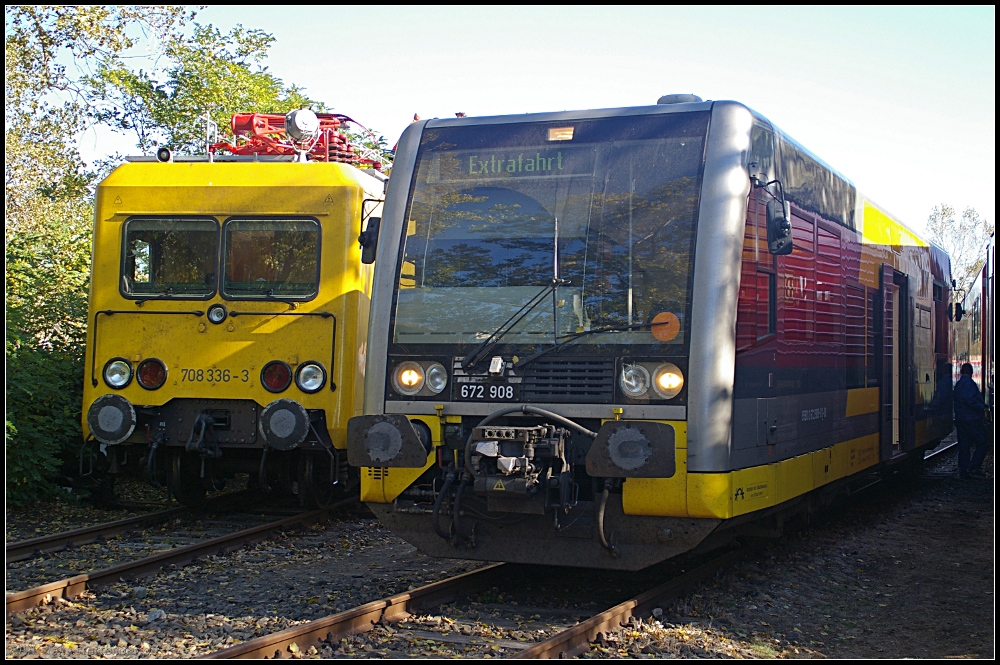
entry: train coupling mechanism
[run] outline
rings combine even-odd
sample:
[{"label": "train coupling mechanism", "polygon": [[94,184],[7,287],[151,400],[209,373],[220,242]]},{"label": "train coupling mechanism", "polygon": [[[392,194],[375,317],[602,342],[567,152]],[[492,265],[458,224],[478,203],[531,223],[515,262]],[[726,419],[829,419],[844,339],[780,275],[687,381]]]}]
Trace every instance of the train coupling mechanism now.
[{"label": "train coupling mechanism", "polygon": [[216,459],[222,457],[222,451],[214,434],[216,427],[223,428],[228,428],[228,411],[223,416],[221,412],[214,412],[206,410],[195,417],[189,437],[185,445],[185,451],[198,453],[204,458]]},{"label": "train coupling mechanism", "polygon": [[430,432],[422,423],[414,424],[403,415],[393,414],[357,416],[348,420],[347,438],[348,464],[357,467],[396,467],[421,468],[427,464],[428,455],[432,448]]},{"label": "train coupling mechanism", "polygon": [[647,421],[609,421],[604,423],[586,457],[587,474],[593,477],[616,478],[671,478],[676,472],[675,449],[675,430],[670,424]]},{"label": "train coupling mechanism", "polygon": [[571,437],[568,430],[550,425],[522,427],[489,425],[474,428],[466,449],[467,469],[472,476],[472,487],[474,494],[486,498],[488,510],[520,513],[543,514],[550,508],[567,512],[576,502],[578,490],[566,459],[567,440]]}]

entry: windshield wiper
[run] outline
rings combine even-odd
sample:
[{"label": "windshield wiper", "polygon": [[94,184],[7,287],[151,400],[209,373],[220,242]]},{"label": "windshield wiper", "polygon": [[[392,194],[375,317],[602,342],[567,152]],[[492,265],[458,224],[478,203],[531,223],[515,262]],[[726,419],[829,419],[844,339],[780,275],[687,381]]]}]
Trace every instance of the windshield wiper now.
[{"label": "windshield wiper", "polygon": [[171,297],[175,295],[173,291],[173,287],[167,287],[166,290],[162,291],[157,295],[152,295],[148,297],[135,300],[136,307],[141,307],[145,302],[153,300],[157,300]]},{"label": "windshield wiper", "polygon": [[648,323],[638,324],[620,326],[608,326],[589,330],[576,333],[562,337],[562,341],[559,341],[552,345],[544,348],[525,358],[520,360],[515,364],[515,368],[521,368],[538,358],[551,352],[573,343],[586,336],[602,333],[611,332],[620,332],[645,328],[649,328],[654,324]]},{"label": "windshield wiper", "polygon": [[298,302],[278,296],[274,296],[274,288],[268,288],[266,289],[243,289],[242,293],[233,291],[226,291],[226,297],[233,299],[257,299],[269,301],[281,302],[287,304],[294,309],[298,307]]},{"label": "windshield wiper", "polygon": [[282,302],[289,305],[293,309],[297,308],[297,302],[295,301],[279,297],[273,295],[273,289],[268,289],[265,295],[265,299],[271,301],[275,301]]},{"label": "windshield wiper", "polygon": [[463,358],[461,365],[464,370],[474,366],[487,355],[499,342],[503,337],[540,304],[545,301],[546,297],[559,286],[567,284],[569,280],[553,279],[551,284],[545,287],[527,302],[506,321],[502,324],[471,352]]}]

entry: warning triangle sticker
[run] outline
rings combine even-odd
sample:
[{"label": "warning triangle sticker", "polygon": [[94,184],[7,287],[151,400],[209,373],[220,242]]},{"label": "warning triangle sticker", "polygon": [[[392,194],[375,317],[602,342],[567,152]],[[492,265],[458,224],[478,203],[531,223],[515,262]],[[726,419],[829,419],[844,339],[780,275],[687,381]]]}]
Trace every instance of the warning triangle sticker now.
[{"label": "warning triangle sticker", "polygon": [[118,205],[122,204],[122,200],[120,196],[116,196],[113,203],[117,205]]},{"label": "warning triangle sticker", "polygon": [[505,491],[506,489],[502,481],[503,480],[498,479],[496,483],[493,487],[493,490],[498,491]]},{"label": "warning triangle sticker", "polygon": [[329,204],[333,202],[332,194],[328,194],[324,202]]}]

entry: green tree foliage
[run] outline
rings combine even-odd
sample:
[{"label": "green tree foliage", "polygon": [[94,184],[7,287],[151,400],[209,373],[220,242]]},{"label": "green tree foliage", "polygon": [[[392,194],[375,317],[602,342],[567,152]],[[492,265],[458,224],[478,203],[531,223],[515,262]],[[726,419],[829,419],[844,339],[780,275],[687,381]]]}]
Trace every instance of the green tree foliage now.
[{"label": "green tree foliage", "polygon": [[20,502],[48,494],[62,460],[73,460],[81,444],[80,411],[90,255],[91,187],[96,176],[86,169],[76,149],[75,137],[92,121],[90,102],[77,74],[67,70],[66,61],[88,68],[118,60],[122,52],[136,44],[130,32],[164,36],[181,25],[189,14],[179,7],[89,6],[7,6],[5,13],[5,218],[6,394],[5,443],[8,501]]},{"label": "green tree foliage", "polygon": [[297,86],[286,86],[262,65],[275,38],[263,31],[238,26],[226,35],[214,27],[195,24],[191,37],[176,35],[167,43],[164,52],[165,67],[152,72],[133,71],[120,62],[109,63],[86,79],[90,94],[99,107],[98,118],[116,130],[135,133],[138,147],[145,151],[157,145],[165,145],[178,152],[204,153],[206,139],[205,113],[209,113],[218,126],[220,139],[231,139],[230,120],[232,114],[238,112],[283,113],[297,108],[310,107],[319,112],[323,105],[304,96]]},{"label": "green tree foliage", "polygon": [[16,502],[47,494],[52,488],[50,481],[59,469],[59,460],[71,460],[81,444],[80,407],[87,308],[86,296],[90,257],[89,250],[90,236],[86,205],[64,201],[45,206],[52,226],[49,230],[18,234],[9,238],[5,248],[7,325],[6,333],[6,425],[7,499]]},{"label": "green tree foliage", "polygon": [[[194,12],[179,6],[7,6],[5,12],[5,222],[6,385],[7,407],[5,429],[8,501],[18,502],[45,495],[54,489],[50,481],[65,461],[73,470],[81,443],[80,414],[93,211],[92,196],[100,175],[85,166],[76,147],[76,137],[91,125],[103,124],[123,133],[134,133],[140,151],[164,144],[183,153],[204,151],[206,111],[219,126],[221,140],[229,136],[230,116],[236,112],[283,112],[300,107],[324,108],[269,72],[263,64],[275,39],[264,31],[239,27],[225,34],[212,26],[193,24]],[[149,45],[149,71],[135,70],[127,65],[139,45]],[[358,142],[385,153],[385,140],[366,134]],[[102,170],[113,168],[120,157],[103,162]]]},{"label": "green tree foliage", "polygon": [[927,228],[932,240],[948,252],[951,260],[952,277],[955,281],[956,285],[953,301],[960,302],[968,292],[985,262],[986,243],[995,230],[995,223],[982,218],[974,208],[968,207],[957,217],[955,208],[945,203],[934,207],[928,219]]},{"label": "green tree foliage", "polygon": [[353,127],[349,126],[343,131],[350,142],[358,151],[362,158],[369,159],[383,164],[383,172],[389,174],[394,158],[394,154],[385,137],[367,128],[357,126]]}]

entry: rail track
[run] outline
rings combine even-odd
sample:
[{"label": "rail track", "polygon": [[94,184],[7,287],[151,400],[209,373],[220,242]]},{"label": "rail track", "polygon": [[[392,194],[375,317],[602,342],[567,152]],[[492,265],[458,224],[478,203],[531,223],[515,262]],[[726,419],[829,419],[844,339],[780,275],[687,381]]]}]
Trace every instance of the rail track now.
[{"label": "rail track", "polygon": [[60,551],[77,546],[91,543],[119,534],[165,522],[178,517],[230,506],[235,501],[244,501],[251,496],[249,492],[237,492],[214,497],[198,507],[190,507],[182,506],[154,511],[121,519],[48,535],[7,543],[5,549],[5,560],[8,564]]},{"label": "rail track", "polygon": [[[419,649],[421,644],[449,644],[461,650],[490,651],[496,655],[506,654],[522,658],[570,656],[583,652],[603,632],[617,628],[634,614],[648,611],[668,598],[684,593],[740,557],[740,552],[727,552],[685,573],[674,575],[668,581],[582,621],[577,620],[581,612],[567,609],[534,607],[512,602],[475,602],[484,591],[495,598],[498,585],[511,586],[512,581],[530,577],[532,568],[515,564],[495,564],[255,639],[210,655],[213,659],[286,657],[326,644],[336,648],[342,638],[377,629],[400,639],[401,646],[390,647],[388,655],[399,655]],[[429,610],[444,605],[444,617],[421,617]],[[536,575],[549,576],[552,570],[535,568]],[[514,639],[504,637],[504,633],[513,635]]]},{"label": "rail track", "polygon": [[924,462],[929,461],[938,457],[944,453],[948,452],[957,447],[957,439],[950,442],[946,439],[939,447],[925,453]]},{"label": "rail track", "polygon": [[86,589],[115,582],[121,579],[131,579],[156,572],[168,565],[183,566],[201,557],[233,550],[264,539],[275,532],[325,519],[340,507],[356,502],[356,498],[349,498],[323,509],[300,513],[223,535],[200,540],[190,544],[157,552],[139,559],[76,575],[53,582],[6,594],[6,610],[7,614],[61,599],[68,600],[77,597]]},{"label": "rail track", "polygon": [[[585,652],[604,635],[621,629],[634,617],[648,617],[654,608],[693,589],[720,570],[733,564],[743,556],[742,550],[731,550],[716,556],[691,570],[674,575],[662,583],[583,620],[576,620],[580,612],[494,603],[480,603],[482,610],[477,613],[458,610],[459,619],[436,617],[422,620],[420,615],[434,608],[472,597],[492,587],[509,586],[510,580],[521,576],[525,567],[512,564],[495,564],[271,634],[256,638],[210,655],[213,659],[286,657],[325,645],[337,649],[340,639],[374,630],[384,631],[388,649],[380,655],[400,655],[420,649],[420,643],[453,645],[459,649],[491,650],[496,655],[504,654],[520,658],[572,657]],[[926,454],[925,461],[930,461],[952,450],[955,444],[950,443]],[[403,651],[393,647],[393,635],[399,636]],[[518,639],[504,639],[503,629],[516,635]],[[852,493],[878,485],[877,481]],[[445,614],[453,612],[455,608],[447,608]]]}]

